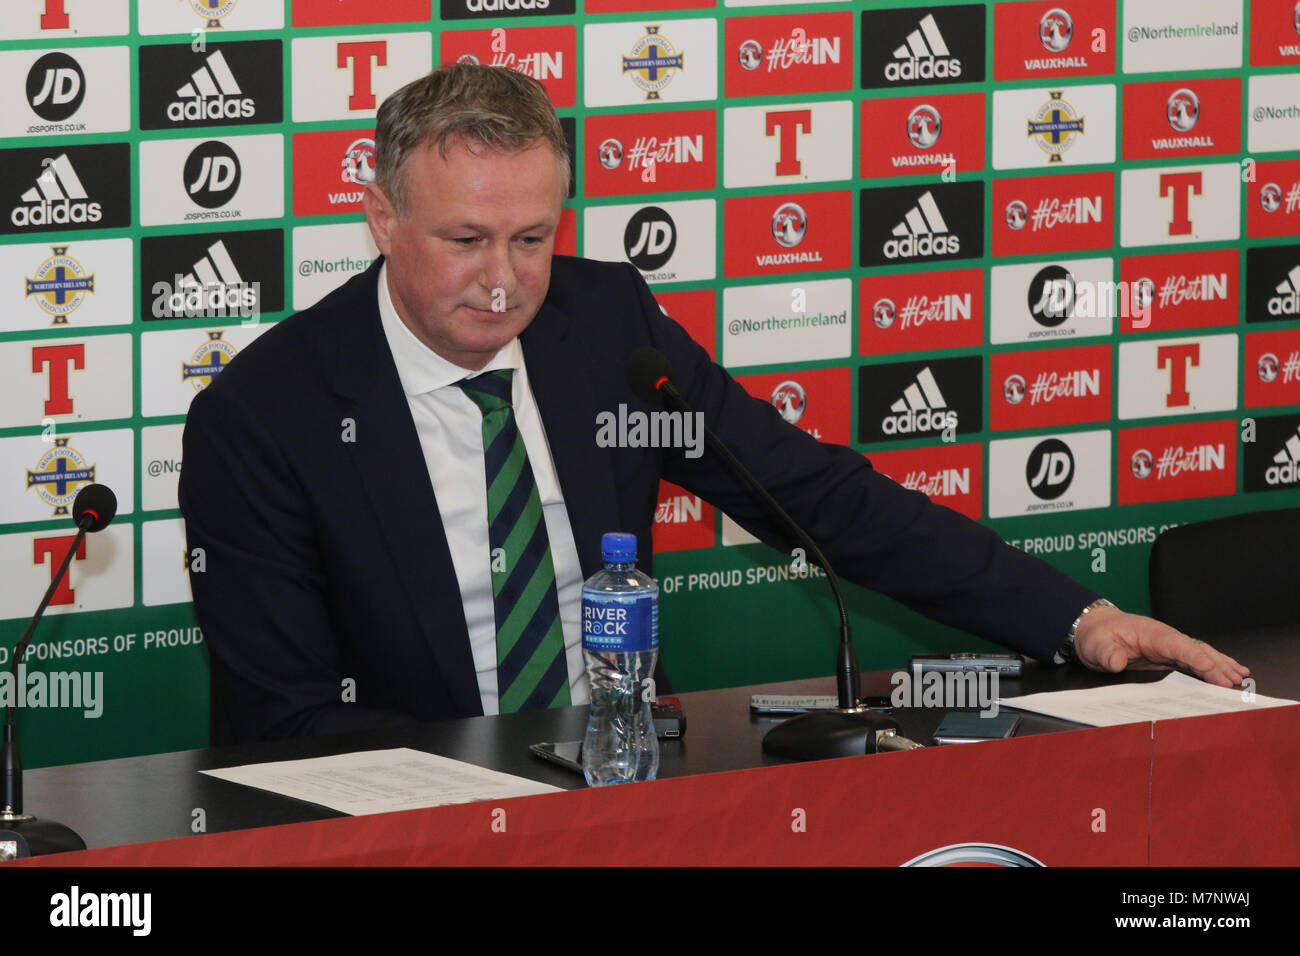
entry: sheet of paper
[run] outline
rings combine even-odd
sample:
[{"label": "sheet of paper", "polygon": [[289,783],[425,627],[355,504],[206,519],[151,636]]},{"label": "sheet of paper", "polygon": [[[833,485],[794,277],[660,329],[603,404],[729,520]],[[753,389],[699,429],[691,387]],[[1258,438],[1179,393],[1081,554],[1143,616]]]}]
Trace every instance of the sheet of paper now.
[{"label": "sheet of paper", "polygon": [[1244,691],[1214,686],[1179,672],[1172,672],[1162,680],[1149,683],[1125,683],[1090,689],[1041,693],[999,700],[999,704],[1094,726],[1110,726],[1128,723],[1241,711],[1298,704],[1294,701],[1254,695],[1250,701]]},{"label": "sheet of paper", "polygon": [[247,765],[200,772],[219,778],[318,804],[353,816],[561,791],[560,788],[407,748],[349,753],[325,757]]}]

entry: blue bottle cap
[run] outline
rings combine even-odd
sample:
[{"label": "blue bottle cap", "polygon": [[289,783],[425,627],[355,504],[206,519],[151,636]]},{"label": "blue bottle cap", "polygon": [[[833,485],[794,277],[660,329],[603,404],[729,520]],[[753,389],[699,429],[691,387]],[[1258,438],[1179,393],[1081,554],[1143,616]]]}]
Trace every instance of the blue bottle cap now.
[{"label": "blue bottle cap", "polygon": [[625,533],[605,533],[602,537],[601,546],[604,561],[608,563],[630,563],[635,562],[637,555],[637,540],[635,534]]}]

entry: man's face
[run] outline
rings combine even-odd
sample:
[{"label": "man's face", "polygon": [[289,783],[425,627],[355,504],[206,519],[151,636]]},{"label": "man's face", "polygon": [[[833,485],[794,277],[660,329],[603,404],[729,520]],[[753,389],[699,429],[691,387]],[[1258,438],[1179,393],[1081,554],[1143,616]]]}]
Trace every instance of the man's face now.
[{"label": "man's face", "polygon": [[364,204],[372,235],[387,264],[387,284],[398,315],[417,338],[442,357],[463,368],[479,370],[511,339],[522,332],[540,309],[548,288],[552,251],[563,202],[559,160],[544,142],[522,151],[502,152],[458,139],[449,143],[445,159],[434,145],[414,149],[404,165],[407,211],[400,218],[386,195],[373,184],[367,186]]}]

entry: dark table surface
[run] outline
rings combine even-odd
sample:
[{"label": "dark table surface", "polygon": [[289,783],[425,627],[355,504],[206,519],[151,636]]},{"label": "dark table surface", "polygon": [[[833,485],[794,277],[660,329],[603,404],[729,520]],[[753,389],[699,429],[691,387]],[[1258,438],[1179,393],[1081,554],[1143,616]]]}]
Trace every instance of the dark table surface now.
[{"label": "dark table surface", "polygon": [[[203,811],[207,833],[324,819],[343,815],[322,807],[206,776],[197,771],[254,763],[314,757],[364,750],[406,747],[429,752],[570,789],[586,785],[580,775],[533,757],[527,747],[534,742],[580,740],[585,731],[586,707],[439,722],[373,732],[186,751],[29,770],[25,776],[25,811],[61,822],[78,832],[90,849],[192,835],[196,809]],[[750,768],[787,762],[761,753],[762,736],[780,719],[750,717],[749,704],[751,693],[834,694],[834,681],[824,678],[680,694],[689,727],[684,739],[661,742],[660,777],[667,777]],[[1300,700],[1300,630],[1288,629],[1212,638],[1214,644],[1251,668],[1257,694]],[[1161,679],[1163,671],[1128,672],[1119,677],[1092,673],[1075,667],[1046,668],[1030,663],[1021,679],[1001,681],[1001,696]],[[947,708],[895,710],[904,735],[928,745]],[[1025,713],[1016,732],[1017,736],[1073,729],[1080,725]],[[893,688],[889,670],[863,675],[863,694],[887,696]]]}]

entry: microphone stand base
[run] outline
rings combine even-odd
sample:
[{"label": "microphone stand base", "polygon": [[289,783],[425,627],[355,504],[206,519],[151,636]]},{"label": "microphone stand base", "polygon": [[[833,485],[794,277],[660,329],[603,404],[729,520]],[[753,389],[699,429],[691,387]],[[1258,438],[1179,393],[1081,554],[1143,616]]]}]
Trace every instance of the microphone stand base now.
[{"label": "microphone stand base", "polygon": [[797,716],[773,728],[765,735],[762,748],[764,753],[793,760],[815,760],[877,753],[877,739],[883,733],[898,732],[900,725],[891,717],[864,708],[851,711],[839,710],[815,711]]},{"label": "microphone stand base", "polygon": [[70,828],[58,822],[25,815],[18,816],[7,814],[0,816],[0,862],[6,859],[45,855],[87,849],[84,840]]}]

